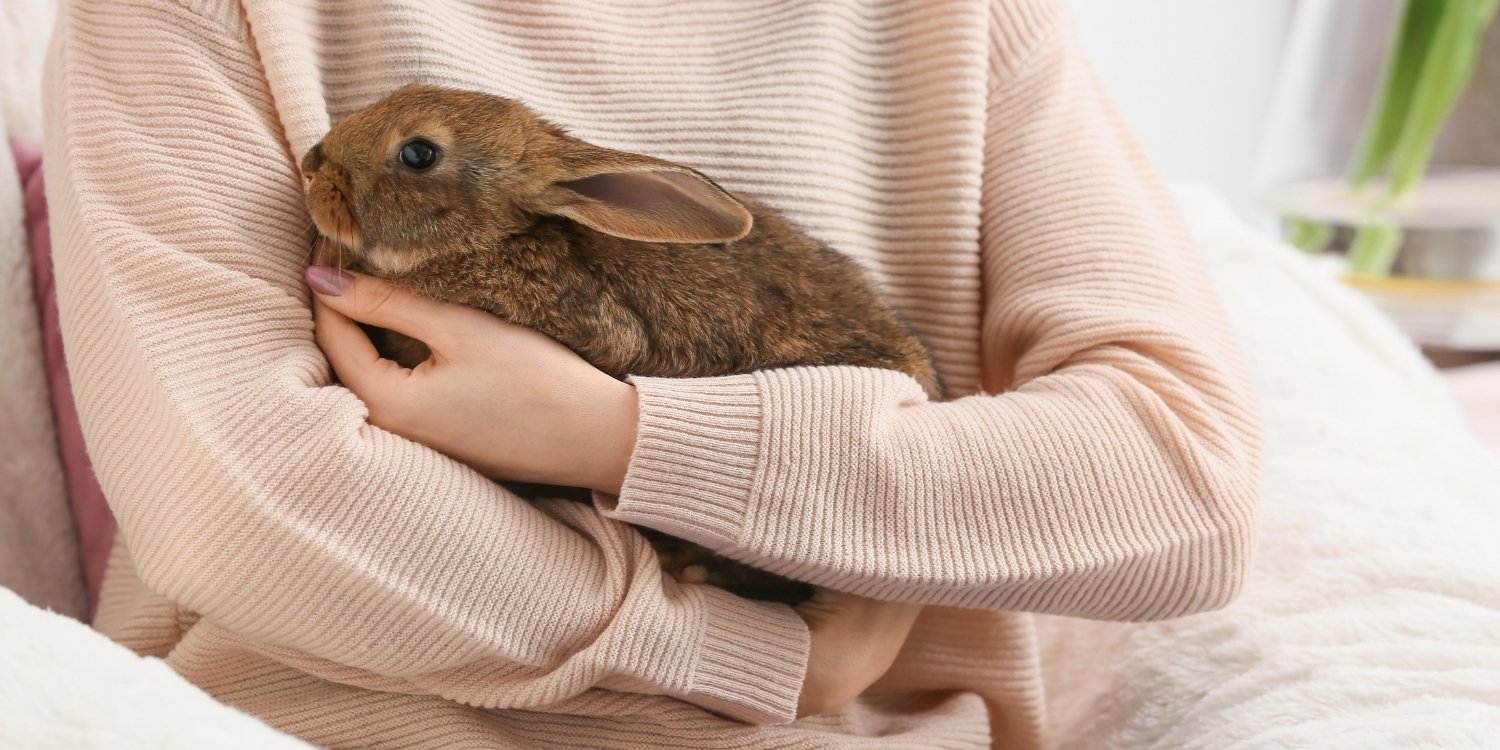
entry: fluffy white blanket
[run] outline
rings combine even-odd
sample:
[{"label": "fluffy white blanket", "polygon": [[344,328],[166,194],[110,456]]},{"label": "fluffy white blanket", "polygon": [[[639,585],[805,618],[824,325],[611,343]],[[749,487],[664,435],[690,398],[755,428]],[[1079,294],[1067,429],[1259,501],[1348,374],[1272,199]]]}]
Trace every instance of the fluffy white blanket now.
[{"label": "fluffy white blanket", "polygon": [[[1475,748],[1500,746],[1500,460],[1469,432],[1438,377],[1392,327],[1356,295],[1317,273],[1301,257],[1234,218],[1221,201],[1197,189],[1179,189],[1180,203],[1222,293],[1257,386],[1265,423],[1264,495],[1257,561],[1243,597],[1224,611],[1161,623],[1130,625],[1047,618],[1041,629],[1052,693],[1052,745],[1062,748]],[[155,660],[136,657],[71,620],[37,610],[0,590],[0,747],[277,747],[295,744],[253,720],[215,703]]]},{"label": "fluffy white blanket", "polygon": [[309,746],[215,700],[178,676],[160,659],[139,657],[75,620],[30,606],[10,591],[0,588],[0,747],[33,750],[77,750],[88,747],[114,750],[201,749],[290,750]]}]

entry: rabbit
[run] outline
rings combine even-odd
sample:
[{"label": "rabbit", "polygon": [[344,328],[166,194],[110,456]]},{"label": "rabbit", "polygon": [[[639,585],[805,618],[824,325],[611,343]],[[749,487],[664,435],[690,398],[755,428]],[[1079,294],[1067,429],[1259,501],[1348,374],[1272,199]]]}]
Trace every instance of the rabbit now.
[{"label": "rabbit", "polygon": [[[802,365],[855,365],[899,370],[915,378],[933,401],[942,398],[942,388],[929,351],[854,262],[802,232],[775,211],[745,196],[732,195],[700,172],[661,159],[597,146],[570,135],[517,101],[484,93],[413,84],[339,121],[301,160],[307,206],[325,245],[325,261],[382,277],[421,296],[475,307],[548,334],[610,376],[706,377]],[[717,585],[744,596],[796,604],[813,595],[812,587],[714,555],[699,546],[642,528],[660,555],[664,569],[679,580]],[[410,368],[428,357],[425,345],[390,332],[375,332],[382,354]]]}]

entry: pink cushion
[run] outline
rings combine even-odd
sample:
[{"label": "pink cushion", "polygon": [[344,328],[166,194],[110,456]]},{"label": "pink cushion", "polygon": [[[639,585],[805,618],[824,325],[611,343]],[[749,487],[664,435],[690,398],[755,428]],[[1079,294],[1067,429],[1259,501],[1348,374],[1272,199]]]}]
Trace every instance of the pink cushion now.
[{"label": "pink cushion", "polygon": [[100,585],[116,531],[116,523],[93,472],[87,453],[72,393],[64,355],[52,265],[50,235],[41,164],[41,152],[35,145],[12,141],[10,145],[22,180],[24,205],[33,272],[35,297],[38,307],[45,348],[46,368],[73,517],[78,533],[91,614],[97,604]]}]

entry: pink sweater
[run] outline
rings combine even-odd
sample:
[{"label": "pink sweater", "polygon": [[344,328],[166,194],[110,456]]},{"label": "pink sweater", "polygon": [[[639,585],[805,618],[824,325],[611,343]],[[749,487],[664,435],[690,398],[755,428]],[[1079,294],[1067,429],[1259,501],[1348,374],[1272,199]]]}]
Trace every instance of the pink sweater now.
[{"label": "pink sweater", "polygon": [[[339,747],[1035,747],[1047,744],[1047,704],[1033,612],[1122,619],[1174,617],[1224,605],[1239,589],[1251,550],[1259,437],[1245,382],[1216,299],[1157,179],[1105,100],[1052,1],[650,2],[371,2],[145,0],[66,4],[49,68],[47,168],[67,350],[91,454],[122,529],[97,624],[111,636],[170,665],[215,696],[318,744]],[[710,379],[640,379],[640,438],[617,509],[607,513],[568,502],[529,503],[438,453],[367,425],[364,404],[336,385],[313,339],[303,269],[311,233],[295,164],[332,122],[411,80],[517,95],[589,140],[678,160],[771,204],[864,265],[930,344],[955,401],[929,404],[906,375],[853,368],[807,368]],[[929,604],[896,666],[863,699],[841,713],[792,722],[806,659],[807,631],[794,611],[664,579],[643,537],[622,521],[654,527],[818,585]]]}]

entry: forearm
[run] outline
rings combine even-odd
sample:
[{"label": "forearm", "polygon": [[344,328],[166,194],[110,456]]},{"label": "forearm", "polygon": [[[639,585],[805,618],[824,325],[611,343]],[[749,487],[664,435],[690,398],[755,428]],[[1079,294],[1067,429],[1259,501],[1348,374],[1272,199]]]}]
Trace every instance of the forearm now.
[{"label": "forearm", "polygon": [[[1197,439],[1186,429],[1184,417],[1128,373],[1102,364],[1081,364],[1003,397],[977,396],[946,404],[911,405],[922,397],[915,383],[898,374],[873,371],[797,370],[763,373],[715,382],[637,381],[642,395],[642,439],[613,516],[682,536],[739,559],[818,584],[871,597],[978,608],[1031,610],[1125,619],[1158,617],[1219,606],[1234,593],[1246,557],[1254,489],[1241,448]],[[816,425],[801,420],[813,403],[869,402],[870,408]],[[745,413],[744,424],[682,425],[685,414]],[[730,391],[743,392],[743,401],[727,401]]]}]

